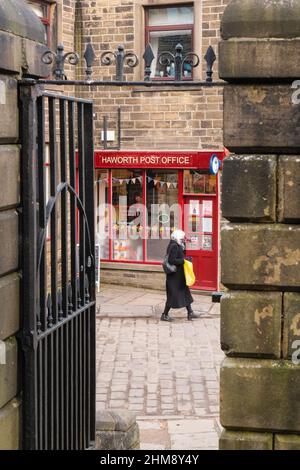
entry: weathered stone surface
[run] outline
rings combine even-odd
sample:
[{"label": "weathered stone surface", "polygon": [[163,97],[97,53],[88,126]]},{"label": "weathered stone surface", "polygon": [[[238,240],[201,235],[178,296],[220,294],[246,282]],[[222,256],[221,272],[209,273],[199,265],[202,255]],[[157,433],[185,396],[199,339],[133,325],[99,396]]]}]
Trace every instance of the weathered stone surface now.
[{"label": "weathered stone surface", "polygon": [[283,357],[288,359],[292,358],[293,352],[296,356],[296,359],[300,360],[300,294],[298,293],[289,292],[284,294],[284,316],[283,339]]},{"label": "weathered stone surface", "polygon": [[298,223],[300,220],[300,206],[299,202],[300,198],[300,157],[298,156],[285,155],[279,157],[278,163],[279,183],[278,195],[279,203],[278,217],[280,222],[287,222]]},{"label": "weathered stone surface", "polygon": [[5,70],[12,72],[19,73],[20,71],[23,60],[22,55],[22,38],[6,32],[0,31],[0,45],[2,53],[0,59],[0,69]]},{"label": "weathered stone surface", "polygon": [[18,246],[19,242],[18,235],[18,214],[14,211],[5,211],[0,213],[0,237],[1,241],[0,248],[0,275],[3,275],[8,272],[12,271],[16,271],[18,268],[18,252],[19,248]]},{"label": "weathered stone surface", "polygon": [[288,361],[283,361],[248,359],[241,359],[225,358],[221,368],[221,379],[220,414],[221,424],[228,429],[240,429],[268,431],[300,431],[300,366],[295,365]]},{"label": "weathered stone surface", "polygon": [[0,46],[2,53],[0,59],[0,69],[16,73],[26,73],[35,76],[49,76],[49,67],[41,62],[41,58],[43,54],[49,48],[44,45],[40,44],[28,39],[24,39],[18,36],[16,36],[7,32],[0,31]]},{"label": "weathered stone surface", "polygon": [[280,450],[284,451],[289,450],[300,450],[300,435],[296,435],[288,434],[287,435],[283,434],[277,434],[275,435],[274,444],[274,450]]},{"label": "weathered stone surface", "polygon": [[300,65],[297,59],[300,43],[299,39],[294,39],[289,41],[274,39],[233,39],[229,41],[221,41],[219,44],[219,77],[227,81],[246,79],[266,79],[283,78],[298,79],[300,75]]},{"label": "weathered stone surface", "polygon": [[95,446],[96,450],[124,450],[137,449],[139,446],[139,429],[137,424],[133,424],[126,432],[118,431],[96,431],[96,444]]},{"label": "weathered stone surface", "polygon": [[18,115],[17,88],[17,81],[13,78],[9,78],[3,75],[0,75],[0,141],[9,143],[16,142],[18,139],[19,130]]},{"label": "weathered stone surface", "polygon": [[242,432],[229,431],[225,431],[222,432],[219,443],[219,449],[222,450],[273,450],[273,434],[269,433]]},{"label": "weathered stone surface", "polygon": [[11,32],[19,36],[31,39],[43,43],[45,40],[45,33],[44,28],[41,22],[24,0],[0,0],[0,29]]},{"label": "weathered stone surface", "polygon": [[221,265],[222,271],[222,283],[229,288],[239,289],[240,287],[258,290],[268,290],[275,288],[286,290],[298,290],[300,283],[300,251],[299,247],[300,225],[266,224],[226,224],[222,227],[221,234],[222,241],[221,245],[222,261]]},{"label": "weathered stone surface", "polygon": [[255,356],[276,358],[281,358],[281,325],[282,293],[264,292],[232,291],[227,293],[223,294],[221,301],[221,346],[223,350],[228,356],[251,357]]},{"label": "weathered stone surface", "polygon": [[20,154],[19,147],[15,146],[4,145],[0,147],[0,186],[1,190],[0,195],[0,208],[9,208],[18,205],[20,201]]},{"label": "weathered stone surface", "polygon": [[1,350],[0,377],[0,408],[2,407],[17,395],[17,343],[15,337],[11,337],[4,342],[5,346],[4,357],[5,364],[2,363],[3,358],[2,353],[3,349],[1,344]]},{"label": "weathered stone surface", "polygon": [[269,37],[276,38],[291,38],[300,37],[300,6],[299,2],[290,0],[284,0],[280,1],[276,0],[231,0],[224,12],[221,23],[221,34],[223,39],[235,37],[247,38],[251,37],[258,38],[265,38]]},{"label": "weathered stone surface", "polygon": [[20,417],[21,406],[20,401],[16,399],[12,399],[4,408],[0,409],[0,450],[20,450],[20,425],[21,415]]},{"label": "weathered stone surface", "polygon": [[224,88],[224,145],[230,150],[236,153],[285,153],[290,154],[300,153],[300,133],[295,130],[299,127],[300,117],[300,106],[296,104],[292,105],[292,97],[293,91],[290,85],[268,85],[261,84],[257,85],[238,85],[240,86],[229,85]]},{"label": "weathered stone surface", "polygon": [[34,42],[26,39],[23,43],[23,47],[24,51],[23,56],[23,65],[24,71],[28,74],[40,77],[47,77],[51,72],[51,67],[46,65],[41,62],[41,58],[44,52],[49,49],[49,48],[44,45],[38,44]]},{"label": "weathered stone surface", "polygon": [[110,430],[125,432],[130,428],[136,423],[136,416],[133,412],[125,410],[97,410],[96,421],[96,429],[99,431],[112,431]]},{"label": "weathered stone surface", "polygon": [[0,340],[3,340],[16,333],[19,329],[19,303],[20,279],[19,274],[16,273],[0,278],[0,305],[2,306],[0,309]]},{"label": "weathered stone surface", "polygon": [[276,205],[277,183],[277,156],[273,155],[260,156],[258,155],[248,155],[242,156],[230,156],[225,159],[223,165],[222,215],[229,220],[234,221],[246,221],[269,222],[276,221]]}]

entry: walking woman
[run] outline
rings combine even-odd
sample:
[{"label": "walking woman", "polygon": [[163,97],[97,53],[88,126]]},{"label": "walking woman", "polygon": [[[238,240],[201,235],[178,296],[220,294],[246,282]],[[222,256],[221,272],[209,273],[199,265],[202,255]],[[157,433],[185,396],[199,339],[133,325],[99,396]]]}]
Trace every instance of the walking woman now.
[{"label": "walking woman", "polygon": [[177,266],[176,272],[167,275],[166,286],[167,299],[164,311],[161,317],[161,321],[172,321],[173,319],[168,315],[171,308],[179,309],[180,308],[186,307],[188,320],[199,317],[193,311],[191,306],[193,299],[189,288],[186,284],[183,265],[184,265],[185,253],[185,233],[181,230],[175,230],[171,236],[171,240],[167,248],[168,260],[169,264]]}]

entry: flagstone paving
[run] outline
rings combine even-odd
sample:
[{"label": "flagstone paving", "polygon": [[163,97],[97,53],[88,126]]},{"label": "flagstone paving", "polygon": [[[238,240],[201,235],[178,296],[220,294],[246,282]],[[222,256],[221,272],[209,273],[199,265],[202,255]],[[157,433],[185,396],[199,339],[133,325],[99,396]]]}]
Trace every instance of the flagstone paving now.
[{"label": "flagstone paving", "polygon": [[164,292],[118,286],[104,285],[98,297],[97,322],[97,408],[128,409],[136,412],[141,434],[141,448],[157,450],[168,449],[180,450],[191,449],[217,449],[220,431],[219,416],[219,366],[224,357],[219,344],[219,304],[211,304],[211,297],[195,294],[193,307],[195,311],[201,313],[201,317],[191,322],[187,322],[185,309],[170,311],[175,322],[169,323],[159,321],[165,300]]}]

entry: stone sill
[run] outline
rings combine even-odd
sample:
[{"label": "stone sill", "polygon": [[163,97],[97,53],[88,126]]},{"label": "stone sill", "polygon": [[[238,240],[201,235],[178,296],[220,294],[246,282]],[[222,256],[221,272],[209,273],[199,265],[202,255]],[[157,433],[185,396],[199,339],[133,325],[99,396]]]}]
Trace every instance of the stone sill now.
[{"label": "stone sill", "polygon": [[215,80],[213,87],[207,86],[203,87],[203,82],[194,81],[192,86],[183,86],[185,85],[179,86],[169,85],[163,86],[155,86],[155,84],[148,88],[144,87],[140,87],[136,86],[132,91],[132,94],[142,93],[146,93],[169,92],[175,92],[173,91],[182,92],[188,92],[200,90],[208,88],[209,89],[218,87],[219,88],[223,88],[225,81],[221,80]]},{"label": "stone sill", "polygon": [[123,262],[101,262],[101,269],[122,270],[138,271],[151,272],[156,272],[163,273],[163,269],[161,265],[140,264],[136,264]]}]

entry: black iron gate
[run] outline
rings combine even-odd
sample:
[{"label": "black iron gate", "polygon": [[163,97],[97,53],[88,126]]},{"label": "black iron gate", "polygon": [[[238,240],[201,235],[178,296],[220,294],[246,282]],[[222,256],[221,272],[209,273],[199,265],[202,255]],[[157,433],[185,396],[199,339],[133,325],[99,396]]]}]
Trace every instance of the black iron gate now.
[{"label": "black iron gate", "polygon": [[40,86],[29,81],[20,85],[20,114],[22,157],[22,194],[23,198],[22,235],[23,296],[22,300],[23,387],[23,412],[24,449],[85,449],[90,447],[95,435],[95,282],[94,255],[94,197],[93,106],[92,102],[43,91]]}]

